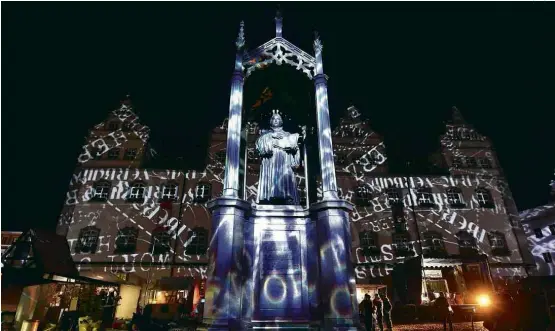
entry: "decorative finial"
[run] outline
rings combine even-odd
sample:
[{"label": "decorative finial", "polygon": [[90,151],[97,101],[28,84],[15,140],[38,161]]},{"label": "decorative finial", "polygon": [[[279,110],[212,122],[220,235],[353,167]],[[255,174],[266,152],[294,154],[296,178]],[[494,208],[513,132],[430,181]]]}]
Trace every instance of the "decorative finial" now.
[{"label": "decorative finial", "polygon": [[453,106],[451,110],[452,110],[452,116],[453,124],[463,124],[465,123],[464,118],[463,118],[461,113],[456,106]]},{"label": "decorative finial", "polygon": [[245,44],[244,27],[244,21],[241,21],[240,24],[240,28],[236,43],[237,48],[238,50],[242,48]]},{"label": "decorative finial", "polygon": [[276,27],[276,37],[282,38],[282,23],[283,19],[281,13],[279,5],[277,10],[275,19]]},{"label": "decorative finial", "polygon": [[129,93],[125,96],[125,97],[121,102],[121,104],[127,106],[131,104],[131,97]]},{"label": "decorative finial", "polygon": [[314,32],[315,38],[314,42],[313,44],[315,52],[317,53],[322,51],[323,47],[322,43],[321,43],[319,35],[317,31]]}]

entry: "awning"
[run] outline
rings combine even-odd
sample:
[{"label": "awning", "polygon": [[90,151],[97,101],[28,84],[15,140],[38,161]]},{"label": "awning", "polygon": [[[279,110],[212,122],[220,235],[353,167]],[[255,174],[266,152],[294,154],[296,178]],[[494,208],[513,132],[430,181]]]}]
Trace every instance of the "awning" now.
[{"label": "awning", "polygon": [[523,267],[493,267],[489,270],[491,270],[491,274],[493,278],[498,278],[519,277],[527,277],[527,273]]},{"label": "awning", "polygon": [[7,284],[21,285],[26,286],[37,285],[55,282],[74,283],[82,283],[112,284],[101,280],[87,278],[80,275],[71,256],[69,246],[66,238],[55,233],[42,230],[30,229],[18,238],[14,244],[8,248],[2,256],[2,271],[3,281]]},{"label": "awning", "polygon": [[425,268],[446,268],[450,267],[459,266],[463,264],[463,263],[460,259],[440,258],[425,258],[424,257],[422,266]]}]

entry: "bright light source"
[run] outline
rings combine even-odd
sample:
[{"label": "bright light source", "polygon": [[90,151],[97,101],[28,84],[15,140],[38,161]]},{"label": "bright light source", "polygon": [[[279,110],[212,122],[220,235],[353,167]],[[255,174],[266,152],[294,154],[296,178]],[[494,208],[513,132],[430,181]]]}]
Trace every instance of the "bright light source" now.
[{"label": "bright light source", "polygon": [[97,275],[96,278],[101,279],[103,279],[103,276]]},{"label": "bright light source", "polygon": [[477,297],[478,301],[478,304],[481,306],[489,306],[491,303],[490,297],[488,295],[482,294]]}]

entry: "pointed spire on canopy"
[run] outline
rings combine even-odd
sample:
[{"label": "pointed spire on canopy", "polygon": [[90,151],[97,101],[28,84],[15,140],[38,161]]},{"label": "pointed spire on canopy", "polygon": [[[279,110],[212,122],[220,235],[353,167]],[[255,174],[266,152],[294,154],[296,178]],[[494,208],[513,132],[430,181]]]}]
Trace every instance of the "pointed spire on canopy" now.
[{"label": "pointed spire on canopy", "polygon": [[315,52],[316,53],[318,53],[322,51],[323,46],[320,39],[319,34],[316,30],[314,33],[314,40],[313,44]]},{"label": "pointed spire on canopy", "polygon": [[240,28],[236,42],[236,45],[238,50],[242,48],[245,44],[244,27],[244,21],[241,21],[240,24]]},{"label": "pointed spire on canopy", "polygon": [[276,29],[276,36],[277,38],[281,38],[282,36],[282,24],[283,20],[280,9],[279,4],[277,10],[275,19]]},{"label": "pointed spire on canopy", "polygon": [[466,123],[461,113],[456,106],[453,106],[451,110],[452,112],[452,120],[453,124],[464,124]]},{"label": "pointed spire on canopy", "polygon": [[126,106],[130,106],[131,104],[131,97],[129,93],[123,98],[123,100],[121,102],[122,107],[123,105]]}]

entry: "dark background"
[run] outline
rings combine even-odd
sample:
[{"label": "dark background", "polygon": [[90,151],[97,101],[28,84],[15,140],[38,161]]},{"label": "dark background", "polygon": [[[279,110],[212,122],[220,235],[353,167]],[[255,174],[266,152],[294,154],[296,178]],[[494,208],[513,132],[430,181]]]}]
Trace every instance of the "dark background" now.
[{"label": "dark background", "polygon": [[[184,155],[187,168],[203,168],[210,130],[227,116],[231,73],[234,61],[234,44],[240,20],[245,20],[247,44],[251,49],[274,37],[275,3],[146,3],[2,3],[2,85],[3,145],[2,230],[24,229],[30,226],[54,227],[87,130],[102,121],[129,92],[142,123],[151,127],[152,144],[159,154],[172,159]],[[546,202],[555,163],[554,113],[555,69],[555,26],[553,4],[540,1],[523,3],[283,3],[284,38],[312,54],[313,30],[319,30],[324,47],[324,70],[329,77],[329,96],[332,121],[335,125],[351,102],[370,118],[371,126],[384,136],[390,163],[395,172],[408,160],[422,160],[439,148],[439,135],[444,132],[444,121],[449,119],[451,106],[456,105],[475,128],[492,139],[519,208],[526,209]],[[301,73],[290,73],[297,79],[289,79],[287,73],[270,86],[281,99],[298,98],[280,107],[285,112],[307,112],[312,86]],[[264,74],[260,74],[259,85],[247,82],[246,106],[265,86]]]}]

